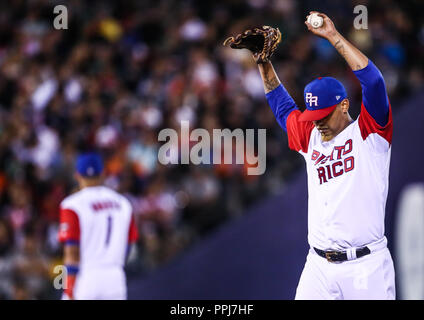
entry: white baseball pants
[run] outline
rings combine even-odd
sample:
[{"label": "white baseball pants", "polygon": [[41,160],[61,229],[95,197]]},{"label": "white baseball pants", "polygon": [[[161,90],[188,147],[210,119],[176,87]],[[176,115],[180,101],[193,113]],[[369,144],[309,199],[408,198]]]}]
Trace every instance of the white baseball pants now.
[{"label": "white baseball pants", "polygon": [[312,247],[309,251],[305,265],[298,284],[295,299],[298,300],[391,300],[395,299],[395,275],[393,261],[389,251],[386,246],[384,242],[382,247],[376,246],[377,247],[368,246],[372,253],[357,259],[341,262],[329,262],[324,258],[318,255]]},{"label": "white baseball pants", "polygon": [[99,269],[80,270],[77,276],[74,291],[74,296],[75,300],[125,300],[127,296],[126,279],[124,271],[120,268],[109,268],[103,269],[97,268]]}]

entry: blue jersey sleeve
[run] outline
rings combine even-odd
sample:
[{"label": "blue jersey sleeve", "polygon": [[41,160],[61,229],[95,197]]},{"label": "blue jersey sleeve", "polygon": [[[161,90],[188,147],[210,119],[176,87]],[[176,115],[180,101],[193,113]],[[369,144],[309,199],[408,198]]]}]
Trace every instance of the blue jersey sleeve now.
[{"label": "blue jersey sleeve", "polygon": [[389,103],[386,89],[384,79],[379,69],[375,66],[371,60],[368,60],[368,65],[364,68],[360,70],[354,71],[354,73],[360,82],[362,87],[362,97],[363,103],[367,111],[378,124],[383,127],[387,124],[389,117]]},{"label": "blue jersey sleeve", "polygon": [[294,101],[281,83],[279,86],[272,91],[266,94],[267,100],[280,126],[287,132],[286,122],[289,115],[293,110],[297,110],[297,107]]}]

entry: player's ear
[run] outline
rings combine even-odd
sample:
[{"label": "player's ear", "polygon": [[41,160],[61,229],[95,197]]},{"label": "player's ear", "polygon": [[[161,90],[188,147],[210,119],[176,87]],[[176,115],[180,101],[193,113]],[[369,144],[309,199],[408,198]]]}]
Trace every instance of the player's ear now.
[{"label": "player's ear", "polygon": [[341,104],[341,109],[344,114],[347,114],[349,109],[350,104],[349,99],[345,98],[340,104]]}]

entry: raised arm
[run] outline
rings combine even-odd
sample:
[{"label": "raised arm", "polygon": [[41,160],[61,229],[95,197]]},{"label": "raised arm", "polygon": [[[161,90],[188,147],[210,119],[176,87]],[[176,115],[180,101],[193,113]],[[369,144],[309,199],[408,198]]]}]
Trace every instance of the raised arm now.
[{"label": "raised arm", "polygon": [[277,88],[281,83],[275,71],[271,62],[266,62],[268,63],[258,64],[259,71],[262,79],[265,92],[267,94]]},{"label": "raised arm", "polygon": [[267,100],[280,126],[287,132],[287,126],[286,122],[289,115],[293,110],[297,110],[297,106],[292,98],[281,83],[275,71],[271,62],[267,62],[262,64],[258,64],[259,71],[262,78]]},{"label": "raised arm", "polygon": [[[296,151],[300,151],[307,152],[310,134],[313,127],[312,122],[299,122],[298,119],[301,113],[293,99],[281,83],[270,61],[265,63],[258,64],[259,70],[262,78],[267,100],[280,126],[287,132],[289,145],[290,148]],[[256,62],[257,60],[254,54],[253,56]]]},{"label": "raised arm", "polygon": [[313,11],[312,13],[316,13],[324,19],[324,23],[322,27],[314,29],[306,20],[305,23],[309,30],[314,34],[327,39],[347,62],[360,82],[362,87],[362,97],[365,108],[380,126],[386,126],[389,116],[389,103],[383,76],[376,66],[359,50],[341,35],[336,29],[333,22],[324,14]]}]

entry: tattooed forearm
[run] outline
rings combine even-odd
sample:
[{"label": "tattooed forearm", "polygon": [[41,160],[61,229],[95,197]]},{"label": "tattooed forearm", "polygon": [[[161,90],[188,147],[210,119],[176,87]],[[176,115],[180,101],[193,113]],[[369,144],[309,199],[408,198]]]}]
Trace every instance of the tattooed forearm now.
[{"label": "tattooed forearm", "polygon": [[273,90],[279,86],[280,82],[276,73],[271,63],[264,63],[266,64],[262,64],[258,65],[259,69],[263,82],[265,93],[267,93]]},{"label": "tattooed forearm", "polygon": [[340,54],[344,57],[345,57],[345,54],[346,56],[344,45],[340,42],[342,41],[338,40],[337,41],[334,45],[334,46]]},{"label": "tattooed forearm", "polygon": [[341,35],[337,33],[329,38],[328,39],[340,54],[354,71],[359,70],[366,67],[368,63],[368,58],[355,47]]},{"label": "tattooed forearm", "polygon": [[264,84],[266,91],[271,91],[278,87],[278,86],[280,83],[280,82],[277,78],[273,77],[269,79],[267,78],[264,79]]}]

